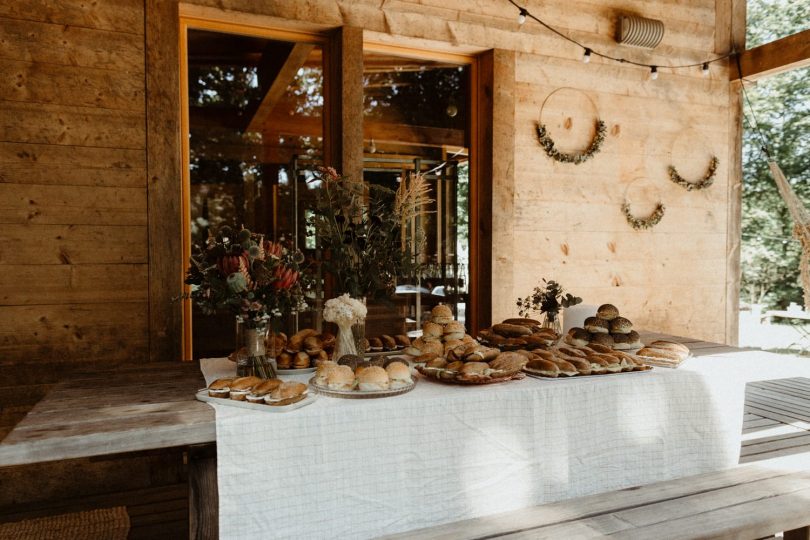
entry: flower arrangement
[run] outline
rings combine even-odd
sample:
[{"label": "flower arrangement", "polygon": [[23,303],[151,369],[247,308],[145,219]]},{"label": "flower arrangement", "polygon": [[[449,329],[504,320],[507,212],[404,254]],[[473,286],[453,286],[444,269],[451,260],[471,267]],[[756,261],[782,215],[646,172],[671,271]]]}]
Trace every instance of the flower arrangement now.
[{"label": "flower arrangement", "polygon": [[308,223],[314,230],[319,246],[324,252],[323,267],[334,277],[337,294],[347,293],[353,298],[388,298],[394,291],[397,278],[417,277],[422,268],[417,256],[424,235],[420,228],[409,232],[409,225],[415,217],[425,213],[425,206],[433,201],[428,197],[430,189],[424,176],[416,174],[402,180],[397,191],[341,176],[333,168],[321,168],[316,178],[320,183],[312,216]]},{"label": "flower arrangement", "polygon": [[191,286],[191,292],[187,295],[207,314],[226,309],[242,317],[248,329],[254,327],[269,316],[275,318],[309,309],[304,296],[309,282],[302,270],[304,256],[300,251],[266,239],[262,236],[243,228],[238,233],[229,227],[224,227],[207,239],[206,246],[197,246],[191,259],[185,282]]},{"label": "flower arrangement", "polygon": [[516,303],[519,309],[519,313],[521,317],[528,317],[534,312],[545,314],[547,321],[551,323],[556,323],[560,310],[578,304],[582,302],[582,298],[574,296],[569,293],[565,293],[561,285],[555,281],[543,279],[544,287],[535,287],[532,293],[525,298],[518,298]]},{"label": "flower arrangement", "polygon": [[638,218],[633,215],[631,209],[629,202],[625,201],[622,206],[622,211],[626,219],[633,229],[638,230],[644,230],[652,228],[660,222],[664,215],[666,208],[664,204],[659,202],[653,212],[645,218]]},{"label": "flower arrangement", "polygon": [[365,319],[367,312],[366,306],[360,301],[350,297],[347,293],[335,298],[331,299],[325,302],[323,314],[324,321],[331,322],[340,325],[352,325],[360,322]]}]

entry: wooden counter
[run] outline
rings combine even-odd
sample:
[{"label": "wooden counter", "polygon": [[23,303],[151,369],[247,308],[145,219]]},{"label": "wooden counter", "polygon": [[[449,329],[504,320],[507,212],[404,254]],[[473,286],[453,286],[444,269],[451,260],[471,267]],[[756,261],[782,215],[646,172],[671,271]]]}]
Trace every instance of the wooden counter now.
[{"label": "wooden counter", "polygon": [[57,386],[30,411],[0,444],[0,467],[190,445],[215,442],[215,417],[212,407],[193,398],[194,391],[205,386],[198,364],[165,363],[135,365],[97,373],[79,374]]}]

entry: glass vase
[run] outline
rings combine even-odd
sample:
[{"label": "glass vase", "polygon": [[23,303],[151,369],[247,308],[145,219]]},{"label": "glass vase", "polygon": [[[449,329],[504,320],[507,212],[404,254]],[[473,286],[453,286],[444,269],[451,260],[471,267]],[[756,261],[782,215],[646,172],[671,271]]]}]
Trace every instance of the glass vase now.
[{"label": "glass vase", "polygon": [[237,315],[237,345],[240,349],[237,358],[237,376],[255,376],[267,379],[276,377],[275,360],[275,355],[267,354],[266,342],[270,325],[269,317],[247,320]]},{"label": "glass vase", "polygon": [[332,360],[337,361],[345,355],[358,355],[358,350],[353,331],[353,325],[349,324],[338,324],[338,329],[335,347]]},{"label": "glass vase", "polygon": [[559,338],[562,334],[562,330],[561,319],[559,313],[551,312],[546,312],[543,319],[542,323],[542,327],[553,330]]},{"label": "glass vase", "polygon": [[[366,320],[365,318],[352,325],[351,329],[355,345],[355,354],[362,356],[366,351]],[[365,305],[367,306],[367,301],[366,297],[361,297],[359,300]]]}]

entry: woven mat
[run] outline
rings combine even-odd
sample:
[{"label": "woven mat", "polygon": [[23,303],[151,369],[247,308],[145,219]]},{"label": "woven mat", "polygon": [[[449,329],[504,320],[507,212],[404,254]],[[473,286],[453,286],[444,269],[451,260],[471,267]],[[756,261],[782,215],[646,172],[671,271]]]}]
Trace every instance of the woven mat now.
[{"label": "woven mat", "polygon": [[130,526],[130,521],[125,506],[72,513],[0,524],[0,540],[126,540]]}]

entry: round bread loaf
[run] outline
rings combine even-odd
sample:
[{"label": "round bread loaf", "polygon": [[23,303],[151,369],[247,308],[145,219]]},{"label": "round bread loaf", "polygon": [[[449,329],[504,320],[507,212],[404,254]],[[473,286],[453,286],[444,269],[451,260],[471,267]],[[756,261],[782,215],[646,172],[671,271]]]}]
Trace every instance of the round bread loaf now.
[{"label": "round bread loaf", "polygon": [[298,353],[297,352],[293,360],[293,367],[296,369],[302,369],[309,368],[311,363],[310,356],[305,352],[302,351]]},{"label": "round bread loaf", "polygon": [[614,334],[626,334],[631,331],[633,326],[631,321],[623,317],[618,317],[610,321],[610,332]]},{"label": "round bread loaf", "polygon": [[602,304],[597,310],[597,317],[605,320],[610,321],[614,319],[619,316],[619,310],[614,305],[610,304]]},{"label": "round bread loaf", "polygon": [[385,335],[380,336],[384,350],[391,351],[396,350],[397,344],[395,340],[392,336]]},{"label": "round bread loaf", "polygon": [[278,369],[291,369],[293,362],[293,354],[286,352],[282,352],[276,359]]},{"label": "round bread loaf", "polygon": [[405,335],[400,334],[400,335],[393,336],[398,346],[401,348],[409,347],[411,345],[411,341],[409,337]]},{"label": "round bread loaf", "polygon": [[444,329],[442,325],[432,322],[428,321],[423,324],[422,329],[422,340],[427,341],[434,341],[439,340],[443,337]]},{"label": "round bread loaf", "polygon": [[311,355],[315,355],[323,349],[323,342],[321,338],[317,336],[310,336],[304,339],[303,345],[303,349],[307,354]]},{"label": "round bread loaf", "polygon": [[450,340],[461,340],[465,336],[466,330],[464,326],[461,322],[457,321],[452,321],[446,325],[443,330],[443,338],[445,341]]},{"label": "round bread loaf", "polygon": [[500,324],[493,325],[492,330],[495,333],[508,338],[511,337],[518,337],[530,335],[532,334],[532,330],[526,326],[500,323]]},{"label": "round bread loaf", "polygon": [[369,346],[369,351],[374,352],[379,352],[383,350],[383,344],[381,339],[377,337],[368,338]]},{"label": "round bread loaf", "polygon": [[633,342],[631,342],[629,334],[611,334],[613,338],[614,342],[613,348],[617,350],[630,350],[636,348]]},{"label": "round bread loaf", "polygon": [[453,313],[449,306],[443,304],[439,304],[431,310],[431,318],[432,322],[440,325],[444,325],[449,323],[454,320]]},{"label": "round bread loaf", "polygon": [[586,331],[593,333],[602,333],[606,334],[610,332],[609,331],[610,323],[606,320],[595,317],[588,317],[584,322],[584,326]]}]

